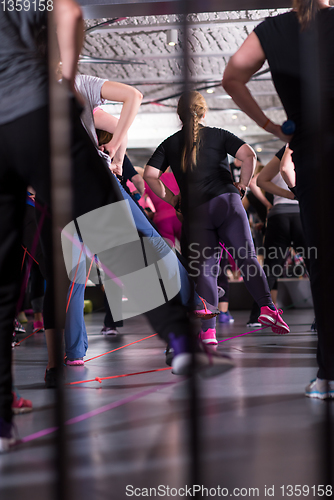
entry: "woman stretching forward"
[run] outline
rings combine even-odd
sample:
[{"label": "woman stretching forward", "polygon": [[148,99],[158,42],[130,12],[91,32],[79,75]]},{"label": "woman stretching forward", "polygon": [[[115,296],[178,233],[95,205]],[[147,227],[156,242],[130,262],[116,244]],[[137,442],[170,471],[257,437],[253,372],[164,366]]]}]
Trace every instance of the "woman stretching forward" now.
[{"label": "woman stretching forward", "polygon": [[[247,218],[240,199],[251,179],[256,161],[256,156],[252,148],[231,133],[223,129],[204,127],[200,122],[205,116],[207,109],[206,101],[200,93],[193,91],[182,95],[179,101],[177,111],[183,125],[182,129],[164,141],[154,153],[145,168],[144,178],[155,194],[177,208],[181,202],[181,210],[184,217],[184,228],[189,264],[197,285],[197,292],[216,307],[218,303],[217,284],[218,254],[219,242],[232,250],[234,259],[242,274],[247,288],[261,309],[259,320],[262,324],[270,326],[275,333],[289,333],[289,327],[283,320],[273,304],[265,275],[257,261]],[[169,166],[172,170],[179,185],[181,195],[174,195],[158,178]],[[203,321],[200,336],[203,342],[216,345],[215,319]],[[227,160],[227,153],[242,161],[240,182],[233,184]]]}]

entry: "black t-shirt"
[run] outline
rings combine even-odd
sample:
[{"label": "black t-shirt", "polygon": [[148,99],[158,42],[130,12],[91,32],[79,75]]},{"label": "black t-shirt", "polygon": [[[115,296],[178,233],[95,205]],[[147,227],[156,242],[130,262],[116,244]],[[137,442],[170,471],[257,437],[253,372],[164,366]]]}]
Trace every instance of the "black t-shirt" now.
[{"label": "black t-shirt", "polygon": [[[184,144],[184,132],[181,130],[165,140],[155,151],[147,164],[164,172],[170,166],[173,172],[181,192],[182,207],[181,207],[183,214],[186,210],[187,206],[192,207],[202,204],[221,194],[230,192],[239,193],[233,182],[227,158],[227,154],[235,156],[239,148],[245,143],[233,134],[223,129],[206,127],[201,127],[199,134],[200,139],[197,160],[197,165],[192,171],[184,173],[181,168],[181,161]],[[188,192],[188,204],[185,198]]]},{"label": "black t-shirt", "polygon": [[[312,31],[308,29],[301,31],[296,12],[292,11],[275,17],[268,18],[256,27],[254,31],[258,37],[267,59],[270,67],[274,84],[289,119],[293,120],[296,125],[296,131],[291,142],[291,148],[296,149],[302,142],[306,143],[311,132],[302,113],[303,97],[303,89],[307,87],[310,73],[318,74],[320,69],[311,63],[310,51],[315,44],[312,41]],[[328,8],[319,10],[316,19],[316,23],[319,40],[321,68],[324,72],[320,78],[322,95],[328,100],[334,100],[334,8]],[[307,70],[303,77],[305,69]]]}]

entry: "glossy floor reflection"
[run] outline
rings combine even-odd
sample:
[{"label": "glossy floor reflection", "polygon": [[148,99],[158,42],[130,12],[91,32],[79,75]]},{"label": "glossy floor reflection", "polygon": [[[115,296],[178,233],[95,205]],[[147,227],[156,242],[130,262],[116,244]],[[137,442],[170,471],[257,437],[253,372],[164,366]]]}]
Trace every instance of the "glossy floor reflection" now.
[{"label": "glossy floor reflection", "polygon": [[[316,375],[316,335],[310,332],[313,310],[289,310],[283,315],[292,330],[288,336],[275,335],[268,329],[221,342],[218,349],[229,352],[238,366],[223,376],[208,380],[197,379],[200,396],[201,466],[197,483],[207,488],[199,498],[239,495],[248,498],[284,498],[282,486],[324,484],[322,476],[323,464],[324,416],[327,403],[303,397],[304,386]],[[169,497],[181,498],[185,485],[190,486],[188,473],[190,461],[188,444],[189,430],[188,382],[177,378],[168,370],[157,372],[66,387],[67,420],[110,405],[108,410],[67,426],[68,437],[70,491],[73,498],[84,500]],[[48,434],[21,446],[0,458],[0,498],[4,500],[48,500],[53,498],[55,483],[53,456],[55,434]],[[34,401],[34,412],[15,418],[20,438],[53,426],[54,390],[45,390],[43,379],[47,356],[43,334],[36,334],[14,349],[15,383],[21,395]],[[86,363],[84,367],[66,367],[67,382],[164,368],[164,346],[156,336]],[[89,340],[88,358],[138,340],[153,333],[143,317],[128,320],[117,338],[103,337],[100,332],[104,315],[96,313],[86,317]],[[217,326],[218,341],[248,332],[246,325],[248,312],[234,312],[235,323]],[[148,488],[157,488],[156,495]]]}]

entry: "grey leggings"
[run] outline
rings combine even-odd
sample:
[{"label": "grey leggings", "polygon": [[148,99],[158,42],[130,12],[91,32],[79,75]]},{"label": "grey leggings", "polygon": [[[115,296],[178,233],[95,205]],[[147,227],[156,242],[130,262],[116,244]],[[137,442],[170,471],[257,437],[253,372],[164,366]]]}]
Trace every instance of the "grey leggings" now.
[{"label": "grey leggings", "polygon": [[[189,224],[183,224],[188,228],[186,238],[189,243],[188,256],[189,260],[190,276],[196,281],[196,292],[211,304],[217,307],[218,303],[217,284],[217,275],[219,271],[219,262],[221,247],[219,243],[223,244],[232,256],[240,270],[247,288],[259,306],[270,305],[272,301],[266,277],[257,260],[248,220],[239,195],[235,193],[224,193],[192,210]],[[215,328],[215,318],[203,321],[203,329]]]}]

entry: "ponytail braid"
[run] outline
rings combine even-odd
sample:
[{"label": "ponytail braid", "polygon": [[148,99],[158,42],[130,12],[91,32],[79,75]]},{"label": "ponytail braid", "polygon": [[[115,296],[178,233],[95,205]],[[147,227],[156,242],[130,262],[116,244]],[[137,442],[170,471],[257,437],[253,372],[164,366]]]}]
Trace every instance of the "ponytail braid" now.
[{"label": "ponytail braid", "polygon": [[199,132],[200,128],[200,121],[206,113],[207,109],[206,101],[200,93],[193,91],[182,95],[179,101],[177,111],[183,124],[184,136],[184,148],[182,153],[181,164],[182,171],[185,172],[189,169],[192,170],[197,165],[197,153],[199,148],[200,138]]}]

